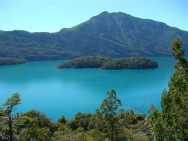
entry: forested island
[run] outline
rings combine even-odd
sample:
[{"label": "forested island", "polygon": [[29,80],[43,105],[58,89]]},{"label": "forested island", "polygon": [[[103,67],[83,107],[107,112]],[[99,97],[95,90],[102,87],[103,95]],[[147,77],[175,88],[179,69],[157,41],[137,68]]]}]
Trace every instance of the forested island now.
[{"label": "forested island", "polygon": [[102,57],[92,56],[88,56],[90,57],[83,57],[74,59],[67,62],[62,63],[57,66],[57,68],[61,69],[64,68],[93,68],[106,69],[110,70],[127,69],[147,69],[156,68],[158,67],[158,63],[156,61],[149,59],[141,57],[134,57],[118,59],[114,59]]},{"label": "forested island", "polygon": [[11,57],[0,57],[0,66],[9,65],[21,64],[26,63],[26,60],[21,58]]}]

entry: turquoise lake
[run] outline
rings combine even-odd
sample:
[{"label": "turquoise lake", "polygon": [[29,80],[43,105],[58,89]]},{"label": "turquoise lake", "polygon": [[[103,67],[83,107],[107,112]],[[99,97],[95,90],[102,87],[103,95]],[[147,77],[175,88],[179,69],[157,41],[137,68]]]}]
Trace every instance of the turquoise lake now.
[{"label": "turquoise lake", "polygon": [[63,115],[70,119],[78,112],[86,113],[87,112],[94,113],[96,109],[100,107],[101,102],[107,97],[107,92],[113,89],[117,92],[117,96],[122,102],[123,107],[133,107],[140,110],[147,111],[151,103],[155,104],[156,106],[160,108],[160,103],[161,95],[164,89],[168,89],[168,82],[173,72],[175,61],[172,57],[155,57],[154,59],[159,63],[159,67],[157,69],[125,70],[110,70],[88,69],[57,69],[56,65],[63,61],[42,61],[30,62],[21,65],[5,66],[0,66],[0,106],[6,101],[6,99],[16,92],[19,92],[22,99],[21,104],[16,109],[17,112],[23,112],[34,109],[44,113],[54,121]]}]

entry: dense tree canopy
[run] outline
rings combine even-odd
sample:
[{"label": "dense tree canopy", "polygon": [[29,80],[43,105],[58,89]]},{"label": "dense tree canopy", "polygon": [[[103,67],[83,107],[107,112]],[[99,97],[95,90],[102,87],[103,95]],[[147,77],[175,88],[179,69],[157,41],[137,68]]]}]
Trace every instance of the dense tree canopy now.
[{"label": "dense tree canopy", "polygon": [[[107,98],[103,101],[99,109],[96,110],[96,113],[90,114],[92,113],[77,113],[73,119],[68,120],[63,116],[58,119],[57,122],[53,122],[41,112],[33,110],[23,113],[18,113],[13,117],[14,121],[11,126],[12,134],[12,140],[15,141],[68,141],[102,141],[107,140],[111,141],[120,140],[148,141],[149,138],[145,135],[145,130],[141,130],[145,127],[144,122],[145,116],[143,115],[136,114],[132,111],[124,111],[118,112],[121,106],[121,102],[116,96],[116,92],[113,90],[108,93]],[[5,108],[0,108],[0,141],[10,141],[11,136],[9,131],[8,124],[6,117],[9,116],[6,114],[7,108],[3,107]],[[11,106],[9,105],[15,106],[21,102],[19,96],[15,94],[6,101],[6,106]]]},{"label": "dense tree canopy", "polygon": [[87,57],[84,57],[73,59],[67,62],[62,63],[57,66],[59,68],[99,68],[106,62],[112,61],[111,60],[111,59],[103,57],[91,56]]},{"label": "dense tree canopy", "polygon": [[173,54],[176,60],[175,71],[171,78],[169,82],[169,89],[168,91],[166,90],[163,92],[161,104],[162,108],[162,111],[158,111],[154,106],[150,111],[150,117],[153,128],[157,140],[179,140],[184,141],[188,140],[188,87],[188,62],[184,57],[184,51],[182,48],[182,43],[179,38],[176,38],[173,43],[172,46]]},{"label": "dense tree canopy", "polygon": [[21,64],[26,63],[26,60],[21,58],[17,58],[13,57],[15,58],[11,57],[0,57],[0,66],[7,65]]},{"label": "dense tree canopy", "polygon": [[158,63],[155,61],[150,59],[139,57],[135,57],[119,59],[114,59],[114,60],[109,58],[101,57],[95,57],[92,56],[88,57],[84,57],[71,60],[70,61],[59,64],[57,67],[61,69],[64,68],[93,68],[108,69],[112,70],[113,69],[145,69],[154,68],[158,67]]}]

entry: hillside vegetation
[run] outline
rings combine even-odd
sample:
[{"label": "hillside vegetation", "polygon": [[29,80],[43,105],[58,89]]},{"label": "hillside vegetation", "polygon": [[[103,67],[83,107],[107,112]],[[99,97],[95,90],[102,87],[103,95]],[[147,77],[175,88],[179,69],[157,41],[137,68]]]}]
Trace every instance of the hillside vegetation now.
[{"label": "hillside vegetation", "polygon": [[21,58],[5,57],[0,57],[0,66],[9,65],[21,64],[26,63],[26,60]]},{"label": "hillside vegetation", "polygon": [[143,114],[137,114],[132,111],[124,111],[121,106],[121,101],[117,98],[115,90],[111,90],[108,94],[107,98],[103,100],[100,107],[96,111],[96,113],[82,113],[78,112],[73,119],[69,120],[62,115],[56,122],[52,122],[47,116],[39,111],[34,110],[28,111],[24,113],[18,113],[14,116],[15,108],[16,106],[21,103],[21,99],[18,93],[13,94],[4,104],[2,109],[0,106],[0,141],[29,141],[33,140],[38,141],[100,141],[109,140],[113,141],[122,140],[147,141],[149,141],[149,136],[146,135],[149,130],[146,128],[147,121],[145,121],[146,116]]},{"label": "hillside vegetation", "polygon": [[127,14],[119,12],[115,13],[102,12],[102,13],[89,19],[89,20],[71,28],[62,28],[59,32],[53,33],[42,32],[32,33],[25,31],[21,31],[17,30],[13,31],[0,31],[0,57],[19,57],[24,58],[28,61],[39,60],[49,60],[66,59],[70,59],[79,57],[84,56],[103,56],[113,58],[121,58],[133,56],[167,56],[171,55],[170,45],[174,38],[178,36],[181,38],[184,43],[184,48],[188,53],[188,41],[186,40],[188,37],[188,32],[169,26],[163,23],[151,20],[137,18]]}]

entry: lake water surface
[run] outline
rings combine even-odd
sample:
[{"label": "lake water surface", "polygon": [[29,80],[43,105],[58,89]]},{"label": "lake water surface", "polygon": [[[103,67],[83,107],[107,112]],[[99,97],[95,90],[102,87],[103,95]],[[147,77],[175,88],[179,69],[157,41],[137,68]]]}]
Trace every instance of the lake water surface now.
[{"label": "lake water surface", "polygon": [[112,89],[116,90],[118,98],[121,100],[124,107],[132,106],[146,111],[149,107],[149,103],[153,103],[160,108],[160,102],[162,91],[166,88],[168,88],[168,81],[173,72],[175,60],[171,57],[157,57],[153,59],[159,63],[159,67],[157,69],[137,70],[110,70],[88,69],[57,69],[56,65],[63,61],[47,61],[29,62],[25,64],[12,66],[4,66],[0,67],[0,107],[14,92],[19,92],[22,99],[21,104],[15,109],[19,112],[24,112],[33,109],[41,111],[54,120],[56,120],[63,115],[71,119],[77,112],[89,112],[94,113],[96,109],[100,107],[101,102],[107,97],[107,92]]}]

